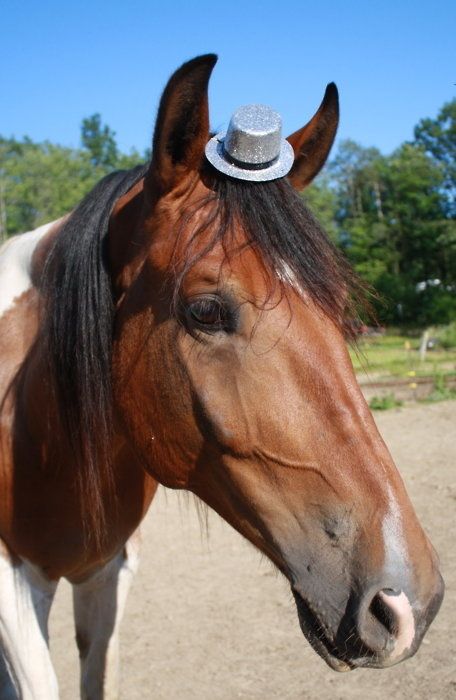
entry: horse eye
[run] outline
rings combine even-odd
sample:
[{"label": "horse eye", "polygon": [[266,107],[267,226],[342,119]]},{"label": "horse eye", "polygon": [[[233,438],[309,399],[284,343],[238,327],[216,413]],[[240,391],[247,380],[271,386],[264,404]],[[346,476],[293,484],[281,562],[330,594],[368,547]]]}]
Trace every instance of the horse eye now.
[{"label": "horse eye", "polygon": [[204,325],[211,325],[218,324],[223,321],[223,308],[216,300],[204,299],[196,302],[190,306],[190,314],[195,321]]},{"label": "horse eye", "polygon": [[214,296],[205,296],[193,300],[186,306],[185,313],[187,324],[191,329],[198,329],[210,333],[221,331],[232,331],[234,324],[233,315],[221,298]]}]

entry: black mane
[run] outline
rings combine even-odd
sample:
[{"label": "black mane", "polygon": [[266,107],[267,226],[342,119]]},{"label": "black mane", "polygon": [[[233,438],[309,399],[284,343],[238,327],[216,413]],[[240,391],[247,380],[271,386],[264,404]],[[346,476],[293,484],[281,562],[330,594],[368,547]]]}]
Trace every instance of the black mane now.
[{"label": "black mane", "polygon": [[88,535],[99,545],[105,525],[101,489],[103,475],[109,484],[111,480],[110,460],[109,456],[112,416],[111,360],[113,316],[113,301],[110,276],[107,267],[105,243],[109,220],[114,203],[145,175],[146,166],[140,166],[131,170],[112,173],[99,182],[78,205],[64,224],[56,238],[45,265],[41,286],[44,302],[44,322],[40,339],[47,351],[51,381],[61,420],[76,461],[81,506],[87,519]]}]

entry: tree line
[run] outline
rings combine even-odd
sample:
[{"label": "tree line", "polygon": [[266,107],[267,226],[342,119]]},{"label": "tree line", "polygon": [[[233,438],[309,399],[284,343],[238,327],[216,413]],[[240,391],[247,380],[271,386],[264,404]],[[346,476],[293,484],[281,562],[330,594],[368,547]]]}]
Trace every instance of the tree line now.
[{"label": "tree line", "polygon": [[[306,201],[336,245],[342,249],[360,275],[378,294],[373,301],[380,323],[423,325],[448,322],[456,318],[456,98],[444,105],[435,118],[424,118],[415,127],[413,140],[403,144],[390,155],[385,155],[375,148],[366,148],[351,140],[341,141],[334,157],[316,181],[303,193]],[[63,147],[49,142],[37,143],[26,137],[22,139],[0,137],[0,238],[32,229],[69,211],[104,175],[117,169],[129,168],[148,159],[151,152],[140,153],[134,150],[127,154],[119,152],[114,132],[103,123],[98,113],[81,121],[81,147],[76,149]]]}]

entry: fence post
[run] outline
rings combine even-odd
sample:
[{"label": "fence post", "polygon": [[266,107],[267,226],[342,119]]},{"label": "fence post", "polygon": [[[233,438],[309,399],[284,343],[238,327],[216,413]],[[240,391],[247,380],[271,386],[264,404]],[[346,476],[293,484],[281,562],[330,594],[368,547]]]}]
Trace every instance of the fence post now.
[{"label": "fence post", "polygon": [[419,352],[420,362],[424,362],[425,361],[428,342],[429,336],[429,331],[427,330],[426,329],[423,333],[421,338]]}]

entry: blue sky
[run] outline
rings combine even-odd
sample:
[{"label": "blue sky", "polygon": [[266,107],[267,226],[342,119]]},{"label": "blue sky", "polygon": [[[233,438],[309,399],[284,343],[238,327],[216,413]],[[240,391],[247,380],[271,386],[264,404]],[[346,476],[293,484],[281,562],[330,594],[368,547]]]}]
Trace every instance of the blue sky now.
[{"label": "blue sky", "polygon": [[341,93],[341,124],[338,138],[352,138],[364,145],[375,145],[387,154],[413,134],[413,126],[423,116],[435,116],[442,104],[456,96],[456,4],[455,0],[336,1],[313,2],[289,0],[260,2],[244,0],[207,1],[99,0],[71,2],[48,0],[1,0],[0,21],[0,135],[44,139],[70,146],[79,146],[80,120],[97,111],[116,133],[122,151],[149,145],[159,97],[168,77],[183,61],[201,53],[216,52],[219,56],[210,87],[211,124],[217,129],[226,125],[233,110],[242,104],[260,102],[271,105],[283,115],[285,132],[292,132],[307,121],[320,104],[326,83],[334,79]]}]

